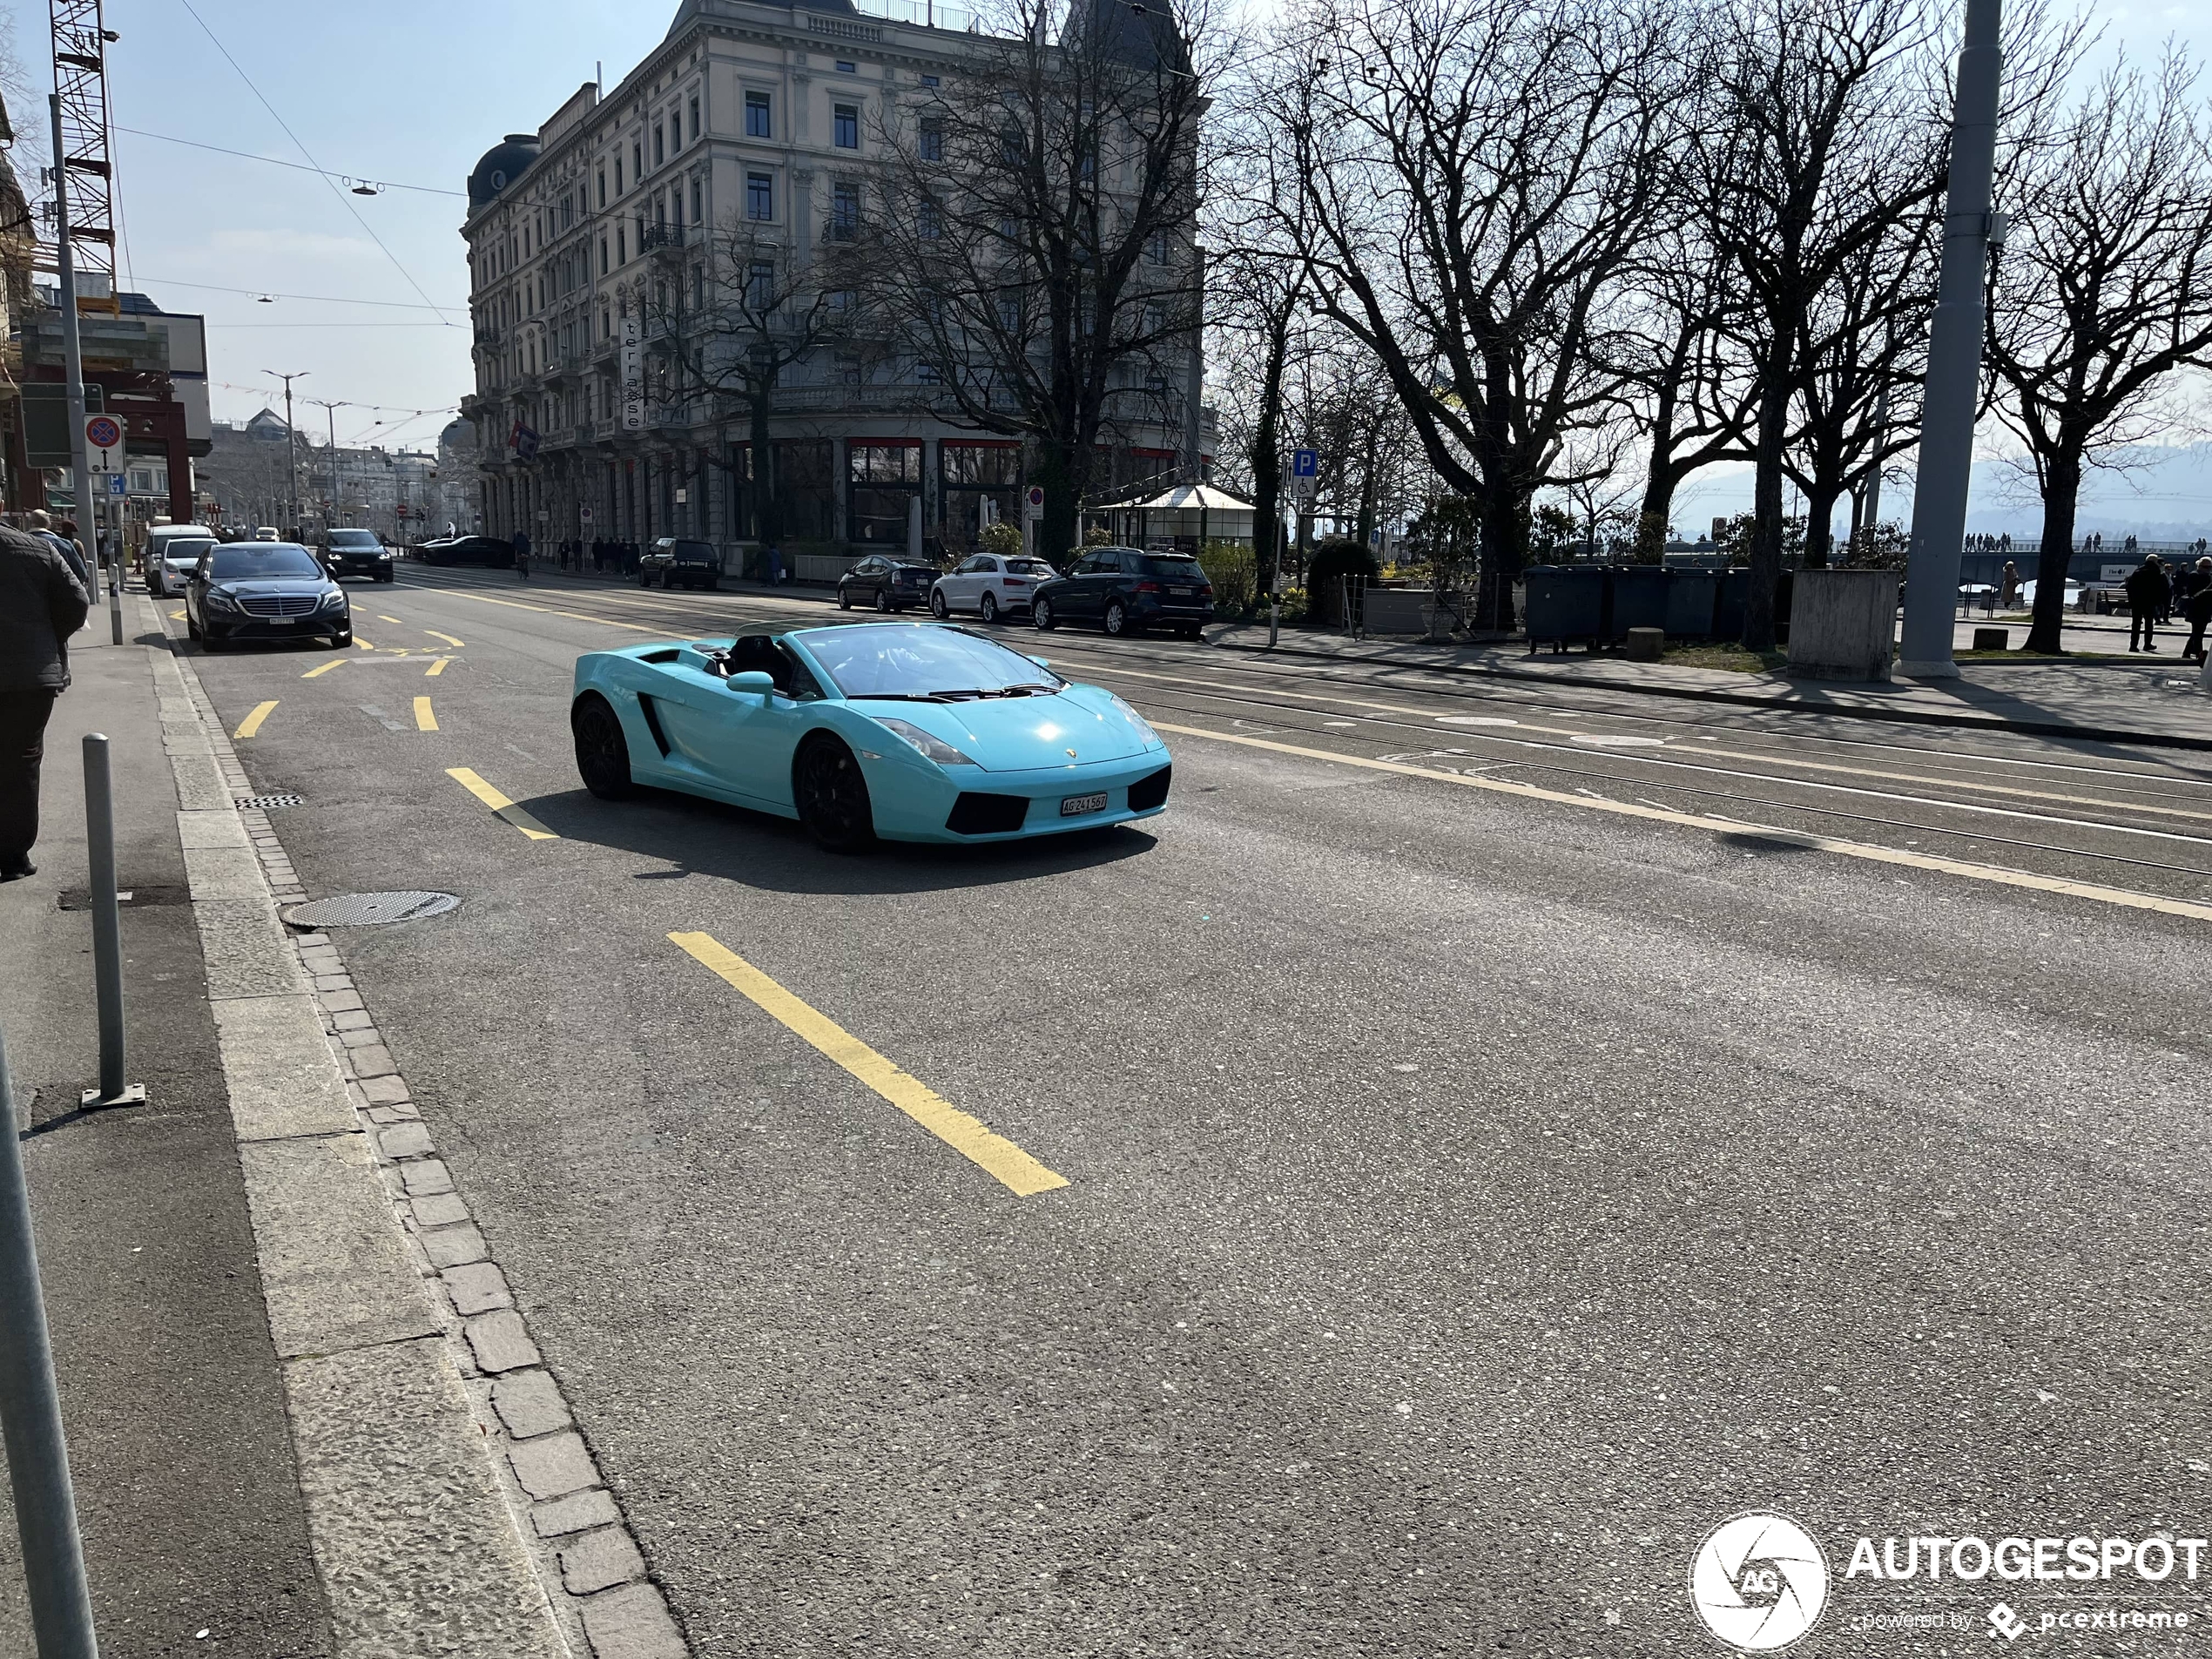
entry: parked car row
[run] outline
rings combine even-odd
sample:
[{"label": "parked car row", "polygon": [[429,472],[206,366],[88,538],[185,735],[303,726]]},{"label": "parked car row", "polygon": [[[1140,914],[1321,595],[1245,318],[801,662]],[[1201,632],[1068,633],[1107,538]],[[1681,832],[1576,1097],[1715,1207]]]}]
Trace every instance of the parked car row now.
[{"label": "parked car row", "polygon": [[952,571],[941,574],[932,566],[878,554],[863,559],[846,571],[838,584],[840,609],[863,603],[887,613],[925,603],[938,619],[974,612],[987,624],[1023,614],[1042,631],[1065,623],[1093,623],[1112,636],[1158,629],[1196,637],[1213,615],[1213,588],[1196,557],[1123,547],[1087,549],[1064,576],[1042,557],[982,553],[971,556]]}]

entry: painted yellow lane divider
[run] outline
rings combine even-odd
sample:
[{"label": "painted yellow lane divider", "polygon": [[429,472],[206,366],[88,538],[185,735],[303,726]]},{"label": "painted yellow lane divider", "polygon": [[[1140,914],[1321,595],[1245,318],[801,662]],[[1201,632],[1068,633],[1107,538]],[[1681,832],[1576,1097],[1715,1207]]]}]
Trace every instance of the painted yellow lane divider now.
[{"label": "painted yellow lane divider", "polygon": [[418,732],[437,732],[440,728],[433,710],[430,698],[427,696],[418,696],[414,698],[414,712]]},{"label": "painted yellow lane divider", "polygon": [[367,638],[356,634],[354,642],[357,648],[366,651],[373,651],[376,649]]},{"label": "painted yellow lane divider", "polygon": [[391,624],[396,626],[404,626],[403,622],[399,618],[378,613],[379,620]]},{"label": "painted yellow lane divider", "polygon": [[555,833],[468,767],[448,768],[448,774],[466,788],[497,816],[533,840],[561,839]]},{"label": "painted yellow lane divider", "polygon": [[449,659],[441,657],[433,662],[426,671],[426,677],[436,677],[441,675]]},{"label": "painted yellow lane divider", "polygon": [[2212,905],[2092,884],[1733,819],[1724,819],[1556,791],[1507,779],[1465,775],[1437,769],[1155,721],[1156,730],[1369,770],[1420,778],[1453,786],[1700,830],[1708,833],[1745,833],[1841,856],[1938,873],[2024,889],[2057,894],[2120,907],[2212,921]]},{"label": "painted yellow lane divider", "polygon": [[426,629],[421,631],[429,637],[438,639],[456,649],[463,648],[464,642],[442,631]]},{"label": "painted yellow lane divider", "polygon": [[256,735],[271,712],[278,707],[277,700],[261,702],[246,717],[232,736],[238,739],[248,739]]},{"label": "painted yellow lane divider", "polygon": [[315,668],[307,671],[300,677],[305,679],[310,679],[320,677],[345,664],[348,659],[343,657],[334,657]]},{"label": "painted yellow lane divider", "polygon": [[912,1076],[828,1019],[704,932],[669,934],[669,939],[769,1015],[944,1143],[1022,1197],[1032,1196],[1067,1186],[1069,1182],[971,1116],[957,1109]]}]

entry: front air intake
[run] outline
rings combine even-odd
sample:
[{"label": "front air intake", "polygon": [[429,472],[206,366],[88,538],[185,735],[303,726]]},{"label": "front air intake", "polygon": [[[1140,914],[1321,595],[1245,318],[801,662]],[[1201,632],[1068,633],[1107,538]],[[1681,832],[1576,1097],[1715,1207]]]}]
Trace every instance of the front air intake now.
[{"label": "front air intake", "polygon": [[947,821],[947,828],[954,833],[971,835],[1012,833],[1022,827],[1029,804],[1028,797],[968,792],[961,792]]},{"label": "front air intake", "polygon": [[1129,809],[1133,812],[1150,811],[1163,806],[1168,795],[1172,769],[1170,765],[1129,786]]}]

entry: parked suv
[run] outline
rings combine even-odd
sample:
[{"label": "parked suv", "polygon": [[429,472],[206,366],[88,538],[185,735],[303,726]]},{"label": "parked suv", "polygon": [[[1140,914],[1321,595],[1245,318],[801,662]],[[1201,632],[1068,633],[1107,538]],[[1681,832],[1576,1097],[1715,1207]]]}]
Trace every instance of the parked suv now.
[{"label": "parked suv", "polygon": [[986,624],[995,623],[1008,611],[1028,611],[1038,586],[1056,577],[1058,572],[1042,558],[979,553],[966,559],[956,570],[937,579],[929,597],[932,611],[941,620],[955,612],[975,611]]},{"label": "parked suv", "polygon": [[323,532],[317,547],[326,570],[334,580],[349,576],[363,576],[385,583],[394,581],[394,555],[374,531],[367,529],[334,528]]},{"label": "parked suv", "polygon": [[1114,636],[1157,628],[1197,637],[1213,615],[1212,588],[1197,558],[1187,555],[1153,553],[1128,547],[1105,547],[1086,550],[1065,577],[1041,585],[1031,601],[1031,619],[1039,630],[1051,630],[1062,621],[1095,623]]},{"label": "parked suv", "polygon": [[656,541],[639,558],[638,579],[640,587],[651,587],[657,579],[664,590],[680,585],[689,589],[717,589],[722,574],[722,557],[717,547],[706,542],[664,536]]}]

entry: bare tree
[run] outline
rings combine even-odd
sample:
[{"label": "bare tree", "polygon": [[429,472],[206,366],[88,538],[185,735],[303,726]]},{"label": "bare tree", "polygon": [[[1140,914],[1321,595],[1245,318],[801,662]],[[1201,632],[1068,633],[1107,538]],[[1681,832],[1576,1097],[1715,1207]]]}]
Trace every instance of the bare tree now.
[{"label": "bare tree", "polygon": [[1102,435],[1175,413],[1196,390],[1190,371],[1200,342],[1203,271],[1195,237],[1201,189],[1200,120],[1208,103],[1203,47],[1212,28],[1200,0],[1084,0],[1054,41],[1051,0],[1013,0],[1002,36],[978,37],[961,74],[885,113],[879,132],[886,158],[880,212],[832,219],[828,233],[865,245],[875,274],[873,288],[921,393],[946,419],[1027,439],[1046,496],[1039,548],[1056,558],[1074,544],[1078,502],[1094,483]]},{"label": "bare tree", "polygon": [[2112,465],[2166,424],[2177,369],[2212,363],[2212,163],[2205,115],[2196,106],[2197,68],[2176,48],[2149,74],[2123,60],[2098,78],[2074,106],[2027,125],[2008,165],[2002,191],[2018,227],[1993,266],[1988,357],[2000,389],[1998,415],[2027,449],[2045,508],[2037,592],[2027,650],[2060,650],[2065,584],[2081,480],[2088,468]]},{"label": "bare tree", "polygon": [[1450,492],[1480,500],[1484,550],[1478,622],[1511,626],[1510,581],[1525,563],[1529,512],[1537,489],[1568,482],[1555,464],[1569,435],[1610,417],[1622,379],[1595,343],[1615,323],[1615,301],[1631,254],[1649,231],[1660,198],[1671,73],[1658,12],[1588,0],[1344,0],[1334,10],[1295,16],[1275,120],[1309,193],[1316,236],[1307,259],[1321,307],[1371,354],[1408,415],[1427,462]]}]

